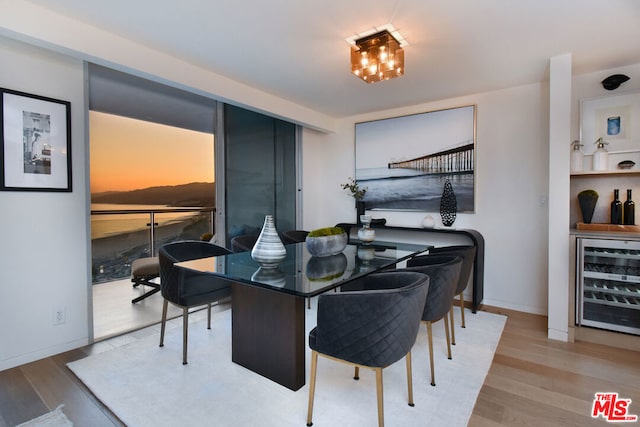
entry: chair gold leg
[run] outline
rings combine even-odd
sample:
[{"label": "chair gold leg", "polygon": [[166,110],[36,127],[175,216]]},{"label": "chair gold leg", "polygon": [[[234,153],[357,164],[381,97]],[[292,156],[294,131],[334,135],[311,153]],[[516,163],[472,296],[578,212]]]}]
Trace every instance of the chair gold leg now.
[{"label": "chair gold leg", "polygon": [[356,365],[354,371],[354,375],[353,379],[355,380],[359,380],[359,367],[357,366]]},{"label": "chair gold leg", "polygon": [[459,295],[460,299],[461,317],[461,326],[462,328],[466,328],[465,322],[464,305],[464,298],[463,293],[460,293]]},{"label": "chair gold leg", "polygon": [[384,427],[384,418],[383,395],[383,383],[382,368],[375,368],[376,376],[377,399],[378,405],[378,423],[379,427]]},{"label": "chair gold leg", "polygon": [[445,333],[447,344],[448,359],[452,359],[451,349],[450,336],[449,330],[450,332],[448,317],[446,314],[443,318],[444,319],[444,323]]},{"label": "chair gold leg", "polygon": [[455,331],[454,312],[454,306],[452,303],[452,305],[449,312],[450,321],[451,341],[451,345],[455,345],[456,344],[455,339]]},{"label": "chair gold leg", "polygon": [[309,393],[308,412],[307,417],[307,426],[312,426],[312,417],[314,397],[315,392],[316,378],[317,369],[318,353],[312,349],[311,362],[310,378]]},{"label": "chair gold leg", "polygon": [[207,309],[207,329],[211,329],[211,303],[209,303]]},{"label": "chair gold leg", "polygon": [[428,335],[428,344],[430,361],[431,379],[431,385],[435,387],[435,373],[434,364],[433,345],[432,330],[432,326],[431,322],[426,322],[427,329]]},{"label": "chair gold leg", "polygon": [[187,349],[188,323],[188,309],[187,307],[183,307],[183,365],[187,365]]},{"label": "chair gold leg", "polygon": [[408,405],[412,407],[415,406],[413,398],[413,394],[412,373],[412,366],[411,351],[409,351],[406,356],[407,383],[408,385]]},{"label": "chair gold leg", "polygon": [[160,342],[159,346],[163,348],[164,342],[163,344],[165,331],[167,313],[168,307],[168,300],[164,299],[163,304],[162,316],[161,321],[161,325]]}]

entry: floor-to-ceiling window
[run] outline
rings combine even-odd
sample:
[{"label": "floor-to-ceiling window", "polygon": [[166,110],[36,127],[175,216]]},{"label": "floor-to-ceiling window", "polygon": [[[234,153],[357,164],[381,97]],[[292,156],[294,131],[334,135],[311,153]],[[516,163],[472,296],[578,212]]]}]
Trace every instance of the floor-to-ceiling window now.
[{"label": "floor-to-ceiling window", "polygon": [[[216,101],[208,98],[125,73],[92,64],[87,67],[89,72],[90,146],[90,166],[92,209],[92,265],[94,283],[129,277],[131,261],[141,257],[155,256],[160,245],[169,241],[181,239],[196,239],[213,232],[212,211],[215,207],[214,156],[214,142]],[[145,213],[124,212],[137,210]],[[200,207],[209,211],[197,211]]]},{"label": "floor-to-ceiling window", "polygon": [[156,255],[160,245],[174,240],[197,239],[212,235],[212,213],[215,206],[214,155],[214,135],[115,115],[90,111],[90,157],[92,276],[93,283],[106,282],[130,277],[131,264],[135,259]]},{"label": "floor-to-ceiling window", "polygon": [[162,297],[158,292],[135,303],[131,303],[150,289],[143,286],[133,287],[130,278],[131,264],[136,259],[155,255],[163,243],[176,240],[207,238],[206,234],[213,233],[215,202],[215,128],[217,104],[215,100],[152,81],[89,63],[88,67],[89,107],[89,144],[92,203],[91,218],[92,298],[94,339],[101,339],[159,322],[162,309]]}]

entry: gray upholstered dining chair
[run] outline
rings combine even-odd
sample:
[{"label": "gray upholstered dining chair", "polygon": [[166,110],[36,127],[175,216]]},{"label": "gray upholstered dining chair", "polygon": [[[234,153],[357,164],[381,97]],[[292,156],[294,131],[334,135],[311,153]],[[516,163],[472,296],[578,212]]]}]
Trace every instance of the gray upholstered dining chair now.
[{"label": "gray upholstered dining chair", "polygon": [[423,312],[422,321],[426,324],[428,336],[428,344],[430,360],[431,380],[431,385],[435,387],[435,374],[433,346],[432,324],[440,320],[444,320],[444,327],[447,346],[447,353],[448,359],[452,359],[450,341],[448,315],[450,311],[462,264],[461,257],[430,255],[423,255],[408,260],[406,268],[397,271],[411,271],[424,273],[430,277],[429,290]]},{"label": "gray upholstered dining chair", "polygon": [[[469,281],[475,260],[476,251],[476,247],[471,245],[467,246],[463,245],[457,246],[446,246],[433,248],[429,250],[429,254],[448,256],[457,256],[462,258],[462,264],[458,282],[455,294],[459,299],[459,303],[461,314],[461,327],[466,328],[465,322],[464,303],[464,293]],[[455,301],[454,301],[450,312],[451,330],[451,344],[455,345],[454,309]]]},{"label": "gray upholstered dining chair", "polygon": [[307,426],[311,426],[316,382],[318,356],[321,355],[330,359],[360,367],[373,369],[376,374],[378,417],[379,427],[384,425],[382,370],[406,356],[409,406],[414,406],[411,367],[411,349],[415,342],[419,328],[429,285],[429,279],[426,275],[415,272],[388,271],[366,276],[364,285],[368,290],[323,294],[318,297],[317,326],[309,333],[309,345],[312,350]]},{"label": "gray upholstered dining chair", "polygon": [[246,252],[252,250],[256,242],[260,235],[238,235],[240,236],[233,237],[230,242],[232,252],[236,253],[239,252]]},{"label": "gray upholstered dining chair", "polygon": [[160,276],[161,293],[164,299],[161,324],[160,347],[163,347],[168,305],[169,302],[182,308],[183,312],[183,364],[187,364],[188,320],[189,307],[207,305],[208,312],[207,319],[207,327],[211,330],[211,303],[230,296],[230,285],[228,281],[209,274],[197,272],[173,265],[177,262],[187,261],[195,259],[229,254],[231,252],[224,248],[207,242],[199,241],[179,241],[163,245],[159,250]]}]

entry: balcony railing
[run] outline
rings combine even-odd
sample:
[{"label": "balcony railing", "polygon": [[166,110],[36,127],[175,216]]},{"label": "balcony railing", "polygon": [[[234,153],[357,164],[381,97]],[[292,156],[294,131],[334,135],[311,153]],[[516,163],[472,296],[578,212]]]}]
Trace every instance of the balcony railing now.
[{"label": "balcony railing", "polygon": [[92,254],[92,283],[98,283],[122,279],[130,276],[130,266],[132,261],[140,257],[156,256],[158,248],[166,243],[178,240],[199,240],[207,233],[214,234],[214,220],[215,208],[156,208],[152,209],[91,210]]}]

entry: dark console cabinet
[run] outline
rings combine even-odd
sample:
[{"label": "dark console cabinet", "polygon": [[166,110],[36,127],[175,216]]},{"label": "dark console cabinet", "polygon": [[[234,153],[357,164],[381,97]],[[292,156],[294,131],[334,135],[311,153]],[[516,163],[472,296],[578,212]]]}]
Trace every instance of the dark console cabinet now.
[{"label": "dark console cabinet", "polygon": [[[415,228],[409,227],[372,225],[371,227],[378,230],[396,231],[418,233],[425,233],[424,243],[430,243],[429,235],[433,236],[437,233],[447,235],[463,236],[467,239],[476,247],[476,253],[472,277],[472,311],[475,313],[482,304],[483,299],[484,279],[484,257],[485,253],[484,244],[484,239],[481,233],[475,230],[469,229],[424,228]],[[351,231],[357,231],[358,225],[350,223],[341,223],[336,225],[346,230],[348,235],[351,236]]]}]

